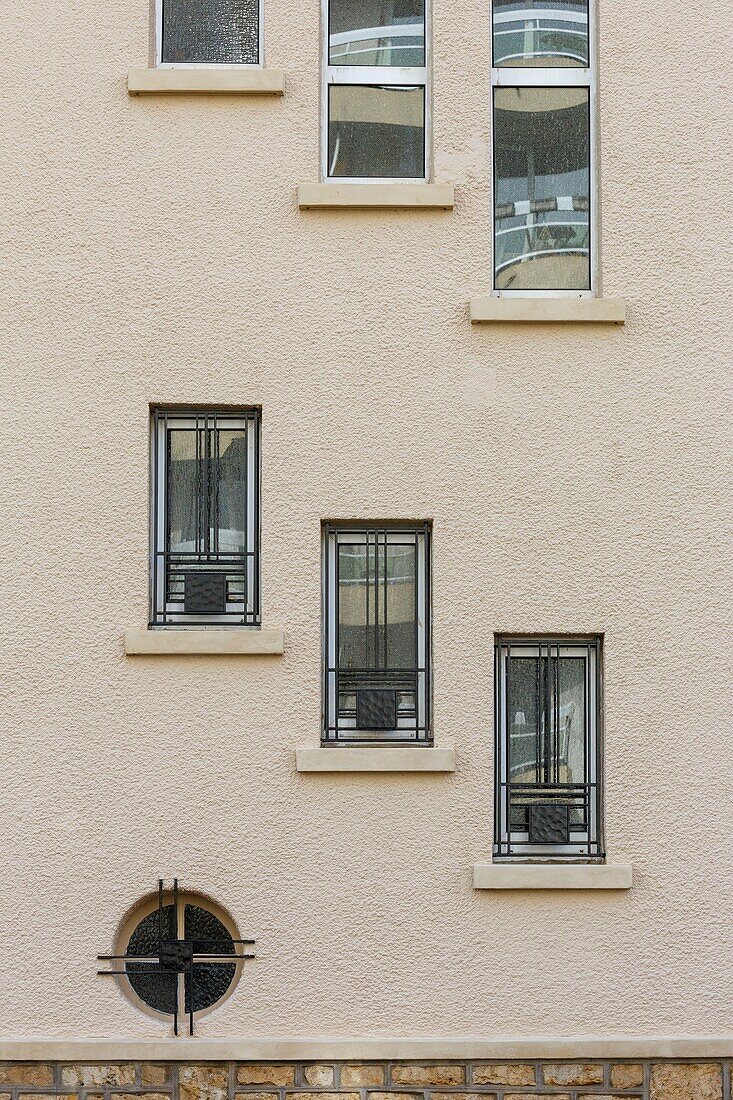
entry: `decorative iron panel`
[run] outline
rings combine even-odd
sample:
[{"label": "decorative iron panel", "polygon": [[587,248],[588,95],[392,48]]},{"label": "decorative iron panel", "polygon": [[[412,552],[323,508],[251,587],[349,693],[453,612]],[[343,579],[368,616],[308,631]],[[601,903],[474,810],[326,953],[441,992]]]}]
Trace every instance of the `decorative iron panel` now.
[{"label": "decorative iron panel", "polygon": [[178,879],[174,879],[170,902],[164,902],[164,881],[158,880],[158,908],[142,918],[131,934],[123,955],[98,955],[98,960],[115,964],[111,970],[97,972],[103,976],[125,978],[141,1001],[156,1012],[173,1017],[174,1033],[178,1034],[179,1017],[182,1010],[189,1018],[189,1033],[193,1034],[195,1014],[211,1007],[223,998],[235,979],[239,962],[254,958],[253,954],[237,949],[254,944],[254,940],[235,939],[216,915],[201,906],[181,898],[178,887]]},{"label": "decorative iron panel", "polygon": [[152,487],[151,626],[200,625],[260,625],[260,417],[258,409],[226,410],[183,410],[155,409],[152,426]]},{"label": "decorative iron panel", "polygon": [[495,689],[495,857],[524,857],[557,859],[602,858],[600,725],[601,721],[601,644],[599,638],[498,637],[496,641]]},{"label": "decorative iron panel", "polygon": [[326,525],[324,529],[324,744],[392,742],[430,744],[430,526],[426,525]]}]

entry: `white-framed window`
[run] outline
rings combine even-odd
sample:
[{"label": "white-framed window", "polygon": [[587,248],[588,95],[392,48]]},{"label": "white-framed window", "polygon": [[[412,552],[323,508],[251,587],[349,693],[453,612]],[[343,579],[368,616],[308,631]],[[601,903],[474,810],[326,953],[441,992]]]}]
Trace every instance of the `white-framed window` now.
[{"label": "white-framed window", "polygon": [[601,637],[498,637],[495,644],[495,825],[494,858],[602,858],[601,717]]},{"label": "white-framed window", "polygon": [[156,64],[161,67],[222,67],[261,66],[263,62],[263,0],[155,0],[155,52]]},{"label": "white-framed window", "polygon": [[591,296],[597,291],[597,267],[596,102],[594,0],[492,0],[493,269],[494,294],[500,295]]},{"label": "white-framed window", "polygon": [[327,180],[362,182],[378,181],[399,182],[422,180],[429,178],[430,148],[430,118],[428,0],[323,0],[322,20],[324,31],[322,70],[322,176]]},{"label": "white-framed window", "polygon": [[260,413],[258,409],[227,410],[154,408],[151,416],[151,627],[192,626],[258,626],[260,622]]},{"label": "white-framed window", "polygon": [[323,584],[324,641],[324,725],[322,739],[328,745],[389,742],[428,744],[431,740],[430,703],[431,659],[430,626],[430,525],[328,524],[324,525]]}]

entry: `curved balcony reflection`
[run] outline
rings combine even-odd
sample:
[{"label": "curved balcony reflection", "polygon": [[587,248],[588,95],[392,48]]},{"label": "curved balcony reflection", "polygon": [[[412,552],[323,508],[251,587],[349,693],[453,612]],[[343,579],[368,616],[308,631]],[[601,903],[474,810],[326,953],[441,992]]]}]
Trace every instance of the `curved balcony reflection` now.
[{"label": "curved balcony reflection", "polygon": [[589,62],[588,4],[574,0],[534,0],[495,0],[493,20],[494,66],[587,67]]},{"label": "curved balcony reflection", "polygon": [[495,208],[495,288],[501,290],[589,289],[590,285],[590,177],[589,94],[587,88],[518,87],[496,89],[494,98]]},{"label": "curved balcony reflection", "polygon": [[585,279],[590,251],[590,229],[587,197],[564,197],[504,204],[496,208],[495,254],[496,284],[498,289],[524,289],[555,284],[560,276],[566,282],[581,282]]}]

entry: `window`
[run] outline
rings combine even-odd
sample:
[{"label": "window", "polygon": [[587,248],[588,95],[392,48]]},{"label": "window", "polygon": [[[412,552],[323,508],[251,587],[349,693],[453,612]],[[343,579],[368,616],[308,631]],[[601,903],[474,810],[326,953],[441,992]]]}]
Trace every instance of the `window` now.
[{"label": "window", "polygon": [[262,57],[262,23],[261,0],[157,0],[156,57],[159,66],[260,65]]},{"label": "window", "polygon": [[494,286],[497,293],[563,293],[577,296],[593,293],[595,268],[594,113],[595,82],[590,0],[493,0],[493,46]]},{"label": "window", "polygon": [[427,175],[428,89],[425,16],[426,0],[325,0],[324,19],[326,38],[324,49],[324,78],[323,176],[364,181],[425,179]]},{"label": "window", "polygon": [[496,642],[495,694],[496,751],[495,764],[495,857],[602,857],[601,818],[600,716],[601,712],[600,638],[498,638]]},{"label": "window", "polygon": [[430,743],[430,530],[428,524],[416,526],[326,526],[324,554],[325,716],[323,739],[325,744],[385,742]]},{"label": "window", "polygon": [[260,418],[258,410],[187,410],[157,409],[153,411],[152,436],[152,626],[195,625],[260,625],[259,549],[260,535]]},{"label": "window", "polygon": [[99,956],[114,962],[111,974],[118,975],[123,990],[136,1007],[156,1018],[173,1016],[177,1034],[179,1017],[185,1013],[191,1018],[214,1010],[233,992],[242,971],[242,960],[253,956],[240,945],[252,942],[240,940],[237,929],[230,915],[201,895],[180,891],[176,881],[172,891],[164,890],[161,882],[158,894],[145,900],[125,922],[113,956]]}]

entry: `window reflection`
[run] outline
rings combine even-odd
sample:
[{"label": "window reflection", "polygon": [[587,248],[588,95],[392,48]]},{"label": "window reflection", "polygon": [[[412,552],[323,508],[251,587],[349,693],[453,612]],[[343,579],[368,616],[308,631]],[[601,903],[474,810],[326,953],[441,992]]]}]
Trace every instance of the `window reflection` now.
[{"label": "window reflection", "polygon": [[329,90],[329,175],[337,177],[424,178],[424,89],[420,87],[380,87],[360,85],[330,85]]},{"label": "window reflection", "polygon": [[330,0],[329,61],[331,65],[350,65],[420,67],[425,65],[424,30],[424,0]]},{"label": "window reflection", "polygon": [[495,66],[587,67],[589,63],[588,8],[587,0],[493,0],[493,49]]},{"label": "window reflection", "polygon": [[590,238],[589,193],[590,178],[589,93],[587,88],[546,88],[518,87],[495,89],[494,106],[495,204],[495,284],[498,289],[588,289],[590,285]]}]

